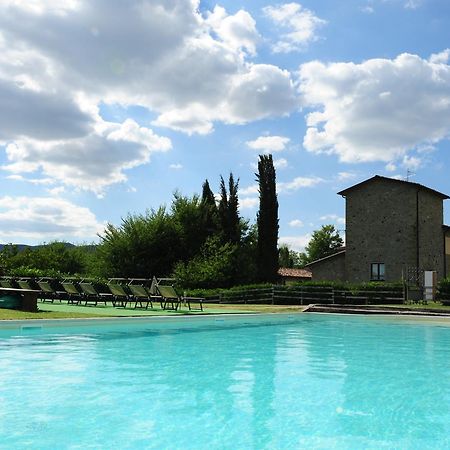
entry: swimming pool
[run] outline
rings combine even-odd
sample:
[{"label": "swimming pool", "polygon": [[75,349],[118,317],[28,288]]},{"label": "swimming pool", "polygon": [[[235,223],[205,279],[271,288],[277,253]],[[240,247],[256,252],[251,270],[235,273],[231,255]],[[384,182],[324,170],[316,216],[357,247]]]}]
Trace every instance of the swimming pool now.
[{"label": "swimming pool", "polygon": [[337,315],[302,314],[294,316],[160,320],[116,321],[101,325],[46,326],[38,327],[30,322],[22,328],[0,329],[0,448],[66,449],[156,448],[167,449],[260,449],[317,448],[361,449],[398,448],[450,448],[450,325],[432,321]]}]

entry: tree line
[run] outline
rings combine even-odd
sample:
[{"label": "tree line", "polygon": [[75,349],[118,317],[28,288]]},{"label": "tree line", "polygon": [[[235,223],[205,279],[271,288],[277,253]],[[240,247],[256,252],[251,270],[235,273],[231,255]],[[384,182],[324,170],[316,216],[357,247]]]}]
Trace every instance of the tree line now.
[{"label": "tree line", "polygon": [[259,187],[260,201],[256,224],[252,225],[239,214],[238,181],[231,172],[226,181],[221,175],[219,185],[219,197],[217,201],[208,180],[204,181],[201,195],[185,196],[176,191],[169,209],[163,205],[157,209],[151,209],[141,214],[128,214],[119,225],[108,224],[100,239],[100,244],[88,246],[73,246],[60,242],[20,250],[12,245],[5,246],[0,253],[0,266],[5,274],[46,274],[50,276],[59,273],[101,277],[129,277],[174,276],[181,285],[188,287],[225,287],[233,285],[257,282],[273,282],[277,279],[278,261],[278,204],[276,190],[276,175],[271,155],[260,155],[256,177]]}]

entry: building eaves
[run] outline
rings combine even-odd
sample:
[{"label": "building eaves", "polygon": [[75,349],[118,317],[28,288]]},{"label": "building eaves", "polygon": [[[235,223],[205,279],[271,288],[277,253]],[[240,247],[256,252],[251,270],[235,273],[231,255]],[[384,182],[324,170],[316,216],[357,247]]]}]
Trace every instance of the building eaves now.
[{"label": "building eaves", "polygon": [[414,186],[419,189],[427,191],[436,195],[440,197],[445,200],[450,198],[449,196],[445,194],[418,183],[386,177],[378,175],[375,176],[349,187],[337,193],[337,194],[345,197],[349,192],[354,190],[368,183],[370,183],[376,180],[383,180],[388,181],[394,183],[401,183],[407,185]]},{"label": "building eaves", "polygon": [[309,263],[304,266],[307,267],[308,267],[315,264],[341,255],[345,254],[346,251],[344,250],[338,252],[316,260]]}]

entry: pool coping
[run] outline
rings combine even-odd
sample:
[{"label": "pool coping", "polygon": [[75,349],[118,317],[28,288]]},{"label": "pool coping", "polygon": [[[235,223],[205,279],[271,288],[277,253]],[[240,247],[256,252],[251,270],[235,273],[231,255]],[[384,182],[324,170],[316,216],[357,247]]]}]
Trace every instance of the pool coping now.
[{"label": "pool coping", "polygon": [[386,315],[409,316],[450,318],[450,311],[436,310],[434,311],[421,309],[423,310],[403,308],[387,307],[380,305],[345,305],[311,304],[303,312],[312,313],[348,314],[373,315]]},{"label": "pool coping", "polygon": [[299,316],[303,312],[258,313],[251,312],[247,313],[196,315],[195,314],[180,316],[168,316],[164,315],[160,316],[102,317],[76,318],[62,318],[44,319],[0,320],[0,330],[5,329],[42,328],[46,328],[70,326],[81,326],[104,325],[122,323],[122,324],[131,323],[144,323],[153,322],[157,323],[192,322],[212,320],[217,321],[224,321],[240,319],[248,319],[253,320],[259,318],[278,318],[282,319],[291,316]]}]

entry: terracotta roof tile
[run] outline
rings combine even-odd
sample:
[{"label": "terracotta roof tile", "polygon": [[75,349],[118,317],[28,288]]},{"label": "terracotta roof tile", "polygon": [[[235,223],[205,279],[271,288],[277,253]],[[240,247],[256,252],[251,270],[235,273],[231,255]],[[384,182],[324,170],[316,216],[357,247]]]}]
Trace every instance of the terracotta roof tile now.
[{"label": "terracotta roof tile", "polygon": [[311,271],[304,269],[285,268],[281,268],[278,270],[278,274],[283,277],[287,277],[306,278],[310,278],[313,276],[312,275]]}]

